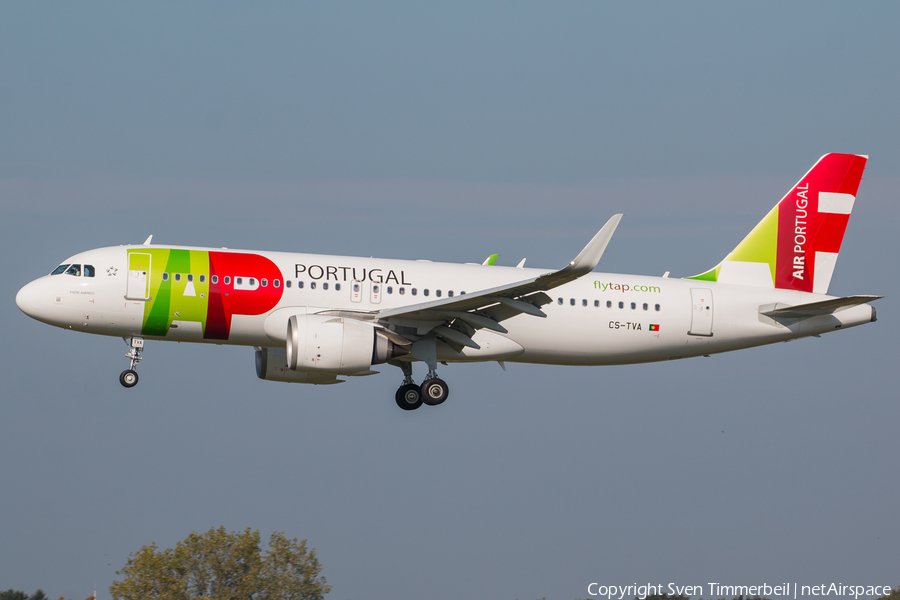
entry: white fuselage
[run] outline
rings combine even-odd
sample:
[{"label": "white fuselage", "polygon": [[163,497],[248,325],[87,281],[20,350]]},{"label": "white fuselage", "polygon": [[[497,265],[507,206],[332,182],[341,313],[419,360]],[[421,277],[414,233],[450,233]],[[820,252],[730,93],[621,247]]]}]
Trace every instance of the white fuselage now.
[{"label": "white fuselage", "polygon": [[[61,328],[110,336],[270,347],[284,347],[283,329],[289,315],[337,311],[370,313],[487,289],[527,279],[550,271],[508,267],[273,252],[255,252],[177,247],[194,252],[263,257],[277,266],[280,299],[262,314],[233,314],[226,339],[205,337],[207,312],[203,293],[186,287],[189,274],[200,285],[200,273],[178,273],[179,281],[171,280],[172,300],[154,318],[161,318],[164,330],[147,331],[150,298],[137,297],[129,288],[129,252],[140,252],[145,246],[122,246],[88,251],[69,258],[65,263],[93,266],[94,276],[60,274],[43,276],[21,289],[16,302],[28,316]],[[479,328],[472,338],[482,348],[459,351],[439,343],[438,359],[452,362],[494,360],[566,365],[607,365],[658,361],[723,352],[824,333],[873,321],[874,309],[866,303],[830,314],[776,321],[760,313],[768,307],[798,305],[829,299],[825,295],[701,281],[593,272],[547,292],[553,301],[541,307],[547,318],[521,313],[502,322],[506,335]],[[201,311],[204,317],[186,318],[179,309],[181,301],[191,311]],[[248,266],[244,272],[227,273],[230,277],[258,278]],[[150,277],[167,267],[154,263]],[[265,289],[273,291],[274,276]]]}]

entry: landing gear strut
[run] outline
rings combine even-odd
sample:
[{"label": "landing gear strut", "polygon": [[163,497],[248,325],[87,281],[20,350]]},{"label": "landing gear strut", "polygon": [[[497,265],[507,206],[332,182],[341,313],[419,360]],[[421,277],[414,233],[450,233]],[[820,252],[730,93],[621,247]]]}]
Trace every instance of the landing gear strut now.
[{"label": "landing gear strut", "polygon": [[404,379],[400,387],[395,394],[395,401],[400,408],[408,411],[417,409],[422,405],[423,401],[421,391],[419,386],[415,384],[412,378],[412,363],[403,361],[396,361],[396,365],[402,369],[404,375]]},{"label": "landing gear strut", "polygon": [[129,347],[129,351],[125,356],[130,359],[130,367],[121,373],[119,379],[121,385],[127,388],[134,387],[139,382],[139,377],[136,368],[137,364],[141,361],[141,354],[143,350],[144,339],[133,337],[129,339],[123,338],[126,343]]},{"label": "landing gear strut", "polygon": [[393,361],[390,363],[402,369],[404,376],[403,382],[395,394],[395,401],[401,409],[409,411],[419,408],[423,403],[432,406],[436,406],[442,403],[448,398],[449,388],[446,382],[438,378],[435,369],[430,369],[422,386],[416,385],[412,377],[412,363],[404,361]]},{"label": "landing gear strut", "polygon": [[436,406],[442,403],[447,399],[449,392],[448,384],[438,377],[436,371],[430,370],[421,386],[421,391],[423,398],[423,402],[431,406]]}]

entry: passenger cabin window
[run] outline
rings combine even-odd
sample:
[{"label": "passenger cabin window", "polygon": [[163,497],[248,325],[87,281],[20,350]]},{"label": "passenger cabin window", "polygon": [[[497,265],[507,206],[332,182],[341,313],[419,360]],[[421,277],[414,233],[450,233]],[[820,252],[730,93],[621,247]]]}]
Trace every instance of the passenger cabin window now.
[{"label": "passenger cabin window", "polygon": [[452,297],[454,296],[454,292],[451,290],[449,290],[448,293],[448,297]]},{"label": "passenger cabin window", "polygon": [[643,310],[647,311],[649,307],[647,303],[644,303],[642,307],[643,309]]},{"label": "passenger cabin window", "polygon": [[94,277],[95,275],[95,270],[93,266],[85,264],[84,267],[84,276],[87,277]]},{"label": "passenger cabin window", "polygon": [[599,300],[595,300],[594,302],[594,306],[596,307],[600,307],[600,302]]},{"label": "passenger cabin window", "polygon": [[328,290],[329,288],[329,284],[326,282],[324,282],[323,285],[323,290]]},{"label": "passenger cabin window", "polygon": [[435,294],[437,298],[438,297],[441,297],[441,290],[436,290]]},{"label": "passenger cabin window", "polygon": [[169,273],[165,272],[164,272],[162,276],[162,280],[164,281],[168,281],[169,279]]},{"label": "passenger cabin window", "polygon": [[608,309],[609,308],[612,308],[612,301],[607,301],[606,305]]},{"label": "passenger cabin window", "polygon": [[588,307],[588,301],[585,299],[583,299],[582,302],[582,306],[586,307],[587,305]]},{"label": "passenger cabin window", "polygon": [[411,288],[411,294],[415,296],[416,294],[417,296],[417,288]]},{"label": "passenger cabin window", "polygon": [[276,280],[273,280],[273,285],[275,288],[279,288],[280,286],[280,280]]},{"label": "passenger cabin window", "polygon": [[625,308],[624,307],[624,302],[620,301],[618,304],[618,307],[621,309]]},{"label": "passenger cabin window", "polygon": [[181,274],[179,273],[175,273],[174,276],[174,280],[177,282],[181,281]]},{"label": "passenger cabin window", "polygon": [[314,280],[310,285],[310,289],[316,289],[316,283]]},{"label": "passenger cabin window", "polygon": [[564,301],[562,297],[558,298],[558,303],[559,305],[563,305]]},{"label": "passenger cabin window", "polygon": [[386,289],[388,294],[392,294],[393,292],[393,290],[392,286],[388,286]]},{"label": "passenger cabin window", "polygon": [[286,280],[285,282],[285,286],[288,288],[289,288],[293,285],[292,284],[291,280]]},{"label": "passenger cabin window", "polygon": [[201,274],[199,277],[199,282],[201,283],[205,283],[206,279],[206,276]]},{"label": "passenger cabin window", "polygon": [[225,285],[229,285],[231,282],[231,280],[230,276],[225,276],[224,279],[224,283]]},{"label": "passenger cabin window", "polygon": [[60,265],[55,269],[51,272],[51,275],[56,275],[64,273],[68,268],[71,265],[67,264],[64,264]]},{"label": "passenger cabin window", "polygon": [[217,275],[213,275],[211,278],[211,283],[214,284],[218,284],[218,277]]},{"label": "passenger cabin window", "polygon": [[264,279],[261,279],[260,283],[262,287],[267,287],[268,283],[268,281],[266,278],[262,278]]},{"label": "passenger cabin window", "polygon": [[252,287],[256,285],[256,281],[253,277],[249,278],[249,285]]},{"label": "passenger cabin window", "polygon": [[[235,282],[235,284],[239,286],[243,284],[243,278],[241,277],[236,277]],[[228,283],[227,280],[226,283]]]},{"label": "passenger cabin window", "polygon": [[656,311],[660,311],[660,304],[655,304],[655,309]]},{"label": "passenger cabin window", "polygon": [[632,310],[636,309],[636,303],[632,301],[630,305]]},{"label": "passenger cabin window", "polygon": [[404,295],[405,293],[405,288],[401,287],[399,289],[399,293],[400,295]]},{"label": "passenger cabin window", "polygon": [[304,282],[299,280],[297,286],[299,290],[300,289],[304,288]]},{"label": "passenger cabin window", "polygon": [[571,298],[570,300],[570,304],[571,306],[575,306],[576,302],[574,298]]},{"label": "passenger cabin window", "polygon": [[340,291],[341,287],[341,285],[340,283],[336,283],[335,285],[335,289],[336,291]]},{"label": "passenger cabin window", "polygon": [[193,276],[192,274],[188,274],[187,277],[187,281],[189,282],[193,282]]},{"label": "passenger cabin window", "polygon": [[429,296],[429,289],[425,288],[423,291],[424,296]]}]

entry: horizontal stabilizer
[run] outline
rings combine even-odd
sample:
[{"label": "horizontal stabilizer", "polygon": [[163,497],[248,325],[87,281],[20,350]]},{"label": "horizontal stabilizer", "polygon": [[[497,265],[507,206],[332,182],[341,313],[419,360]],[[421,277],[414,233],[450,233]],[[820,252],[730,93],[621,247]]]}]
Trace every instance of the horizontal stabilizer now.
[{"label": "horizontal stabilizer", "polygon": [[777,303],[774,308],[769,309],[769,306],[761,307],[761,314],[774,318],[778,317],[787,318],[799,318],[830,314],[855,306],[864,304],[882,298],[882,296],[866,295],[856,295],[793,306],[780,307]]}]

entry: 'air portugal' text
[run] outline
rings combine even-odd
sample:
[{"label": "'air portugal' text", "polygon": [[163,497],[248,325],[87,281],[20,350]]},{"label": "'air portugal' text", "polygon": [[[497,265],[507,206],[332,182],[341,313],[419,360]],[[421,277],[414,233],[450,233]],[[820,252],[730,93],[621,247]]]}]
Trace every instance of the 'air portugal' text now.
[{"label": "'air portugal' text", "polygon": [[795,203],[796,209],[795,214],[794,235],[793,278],[804,280],[805,266],[805,259],[806,253],[805,248],[807,240],[806,234],[807,226],[808,191],[809,187],[809,182],[802,186],[797,185],[797,190]]}]

